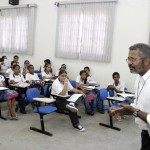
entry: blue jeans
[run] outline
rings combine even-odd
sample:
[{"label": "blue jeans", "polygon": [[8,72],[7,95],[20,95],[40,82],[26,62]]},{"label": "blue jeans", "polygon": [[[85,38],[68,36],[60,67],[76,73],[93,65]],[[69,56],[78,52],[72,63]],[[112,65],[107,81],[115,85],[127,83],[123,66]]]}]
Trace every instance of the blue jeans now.
[{"label": "blue jeans", "polygon": [[100,100],[100,90],[98,89],[94,89],[93,91],[97,96],[96,100],[97,102],[97,109],[101,111],[102,109],[103,111],[103,101]]},{"label": "blue jeans", "polygon": [[93,93],[94,99],[93,101],[89,101],[85,96],[84,99],[84,103],[86,111],[87,112],[95,112],[97,108],[96,105],[97,107],[96,95],[94,94]]}]

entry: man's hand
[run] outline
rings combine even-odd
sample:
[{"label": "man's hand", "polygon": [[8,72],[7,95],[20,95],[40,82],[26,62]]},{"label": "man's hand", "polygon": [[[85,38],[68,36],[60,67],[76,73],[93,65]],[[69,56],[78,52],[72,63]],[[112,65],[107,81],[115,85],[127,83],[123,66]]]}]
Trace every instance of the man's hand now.
[{"label": "man's hand", "polygon": [[122,107],[129,112],[134,113],[136,110],[133,106],[124,104],[120,104],[121,108]]}]

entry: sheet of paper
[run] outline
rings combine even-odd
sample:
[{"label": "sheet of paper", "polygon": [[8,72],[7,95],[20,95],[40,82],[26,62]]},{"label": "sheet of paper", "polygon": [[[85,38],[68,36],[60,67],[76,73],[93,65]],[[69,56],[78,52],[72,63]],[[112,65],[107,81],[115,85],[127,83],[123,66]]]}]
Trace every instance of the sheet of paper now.
[{"label": "sheet of paper", "polygon": [[133,94],[122,93],[118,93],[116,94],[124,98],[129,97],[135,97],[135,95]]},{"label": "sheet of paper", "polygon": [[80,96],[81,98],[82,94],[74,94],[68,99],[67,100],[67,101],[72,102],[76,102],[79,98]]},{"label": "sheet of paper", "polygon": [[0,87],[0,91],[3,90],[8,90],[8,88],[4,87]]}]

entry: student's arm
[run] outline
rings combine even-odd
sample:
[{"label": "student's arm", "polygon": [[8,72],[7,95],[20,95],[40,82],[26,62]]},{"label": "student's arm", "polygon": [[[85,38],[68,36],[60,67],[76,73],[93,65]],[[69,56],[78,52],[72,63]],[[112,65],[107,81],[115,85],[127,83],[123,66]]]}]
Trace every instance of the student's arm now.
[{"label": "student's arm", "polygon": [[121,93],[123,92],[119,90],[115,87],[113,86],[115,85],[108,85],[107,89],[109,90],[110,89],[114,90],[116,93]]},{"label": "student's arm", "polygon": [[72,92],[82,94],[84,97],[85,95],[86,94],[82,91],[75,88],[70,91]]}]

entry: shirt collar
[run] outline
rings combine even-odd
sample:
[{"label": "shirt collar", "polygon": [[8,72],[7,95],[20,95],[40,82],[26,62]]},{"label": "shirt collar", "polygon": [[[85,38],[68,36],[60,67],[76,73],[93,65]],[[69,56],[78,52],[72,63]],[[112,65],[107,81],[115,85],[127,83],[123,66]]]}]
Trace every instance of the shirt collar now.
[{"label": "shirt collar", "polygon": [[150,68],[142,77],[140,76],[142,79],[146,81],[147,79],[150,75]]}]

